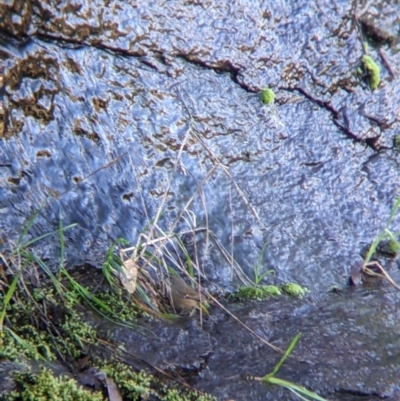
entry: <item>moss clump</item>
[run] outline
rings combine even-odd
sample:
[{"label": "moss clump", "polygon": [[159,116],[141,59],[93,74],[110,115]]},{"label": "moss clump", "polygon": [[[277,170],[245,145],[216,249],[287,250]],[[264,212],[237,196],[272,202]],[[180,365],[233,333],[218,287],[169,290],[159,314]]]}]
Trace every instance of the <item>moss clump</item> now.
[{"label": "moss clump", "polygon": [[[63,304],[58,300],[56,295],[52,289],[41,288],[32,291],[33,299],[26,295],[23,291],[17,290],[15,299],[7,305],[7,313],[11,327],[0,334],[0,357],[15,360],[21,357],[37,360],[42,359],[55,360],[57,354],[78,358],[87,348],[87,344],[96,344],[97,340],[96,330],[82,319],[82,314],[73,308],[79,298],[74,296],[72,292],[64,294]],[[46,311],[49,318],[47,331],[40,322]],[[44,302],[45,306],[42,311],[38,309]],[[23,303],[16,301],[23,298]],[[0,299],[0,310],[3,304]],[[34,304],[33,300],[41,303]],[[56,329],[57,335],[53,334]]]},{"label": "moss clump", "polygon": [[195,391],[191,392],[185,392],[175,389],[168,389],[164,387],[165,394],[161,399],[164,401],[216,401],[216,398],[213,397],[209,395],[201,395]]},{"label": "moss clump", "polygon": [[129,401],[138,401],[143,399],[152,398],[162,401],[216,401],[215,398],[209,395],[200,395],[194,391],[182,391],[175,388],[170,388],[165,385],[160,383],[155,379],[144,372],[134,372],[132,368],[119,362],[115,362],[115,363],[103,365],[101,370],[114,380],[122,395],[124,400]]},{"label": "moss clump", "polygon": [[395,240],[391,239],[390,241],[389,239],[389,250],[395,255],[396,258],[400,249],[400,243]]},{"label": "moss clump", "polygon": [[376,249],[377,257],[381,256],[387,258],[396,259],[398,256],[400,249],[400,243],[394,238],[392,238],[388,240],[384,240],[380,242]]},{"label": "moss clump", "polygon": [[101,367],[101,370],[114,380],[122,395],[124,400],[130,400],[134,401],[148,398],[151,392],[151,377],[142,371],[138,373],[134,371],[126,365],[116,362],[117,363],[107,364]]},{"label": "moss clump", "polygon": [[269,88],[264,88],[260,93],[261,100],[264,104],[268,105],[273,103],[275,99],[275,93]]},{"label": "moss clump", "polygon": [[279,287],[271,285],[259,286],[248,286],[239,288],[233,295],[233,298],[240,300],[259,300],[259,301],[267,299],[273,296],[281,296],[283,291],[285,294],[299,298],[302,298],[308,291],[307,289],[297,284],[293,283],[287,283]]},{"label": "moss clump", "polygon": [[18,331],[21,335],[10,329],[0,333],[0,359],[6,359],[10,361],[16,361],[24,357],[29,359],[38,360],[44,359],[50,361],[56,359],[56,355],[52,352],[47,333],[39,332],[31,326],[22,326]]},{"label": "moss clump", "polygon": [[[63,337],[63,342],[58,346],[67,356],[68,352],[75,358],[78,358],[82,354],[86,348],[86,344],[97,344],[97,333],[95,329],[83,320],[79,314],[75,311],[71,310],[68,316],[66,316],[64,321],[60,326]],[[62,346],[66,343],[68,348]]]},{"label": "moss clump", "polygon": [[106,401],[101,392],[89,392],[78,387],[75,380],[65,377],[54,377],[51,371],[43,368],[40,373],[36,375],[29,373],[20,373],[16,374],[16,381],[21,390],[15,390],[10,393],[7,399],[11,401]]},{"label": "moss clump", "polygon": [[273,296],[278,296],[282,294],[278,287],[271,285],[266,285],[264,286],[247,286],[239,288],[233,295],[234,298],[241,300],[264,300]]},{"label": "moss clump", "polygon": [[[105,315],[110,315],[110,317],[125,322],[130,322],[134,321],[138,318],[143,316],[147,316],[147,314],[136,306],[132,299],[128,300],[127,292],[120,289],[116,289],[118,290],[105,292],[105,291],[96,293],[95,295],[97,299],[106,305],[108,309],[112,310],[112,314],[107,314],[107,311],[103,311]],[[93,290],[91,287],[89,290]]]},{"label": "moss clump", "polygon": [[293,296],[298,298],[302,298],[303,296],[307,294],[308,290],[305,288],[300,286],[300,285],[293,283],[287,283],[281,286],[282,291],[288,295]]},{"label": "moss clump", "polygon": [[380,69],[379,67],[370,56],[366,55],[363,55],[362,60],[363,67],[369,77],[371,90],[373,90],[377,88],[380,82]]}]

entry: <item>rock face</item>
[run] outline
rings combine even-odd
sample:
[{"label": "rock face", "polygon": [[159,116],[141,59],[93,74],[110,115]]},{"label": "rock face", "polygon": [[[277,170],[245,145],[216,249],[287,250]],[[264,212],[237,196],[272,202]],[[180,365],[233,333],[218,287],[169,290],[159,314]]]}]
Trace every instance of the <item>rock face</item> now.
[{"label": "rock face", "polygon": [[[370,47],[368,52],[381,68],[381,84],[371,93],[366,79],[356,75],[363,52],[361,33],[366,16],[387,15],[395,5],[388,3],[353,10],[350,3],[320,5],[312,2],[261,2],[250,7],[247,1],[222,2],[127,5],[111,1],[107,5],[94,1],[86,5],[62,2],[50,6],[41,1],[11,2],[1,10],[2,102],[3,126],[0,159],[1,198],[0,202],[2,239],[15,240],[34,213],[39,211],[29,231],[30,239],[55,230],[59,225],[78,224],[64,234],[68,264],[90,263],[101,266],[107,247],[120,236],[133,244],[161,206],[160,227],[178,234],[198,228],[193,242],[201,265],[210,276],[228,281],[229,255],[250,275],[266,243],[262,265],[277,272],[278,277],[296,279],[311,287],[326,288],[339,280],[362,249],[382,228],[398,192],[398,154],[392,143],[399,131],[399,80],[390,74],[400,67],[398,45],[394,39],[386,49]],[[35,252],[55,267],[60,252],[55,240],[37,242]],[[257,93],[268,86],[277,94],[274,105],[264,106]],[[218,245],[206,239],[204,227],[218,239]],[[191,219],[183,211],[190,200],[189,207]]]},{"label": "rock face", "polygon": [[[120,237],[134,245],[158,216],[153,239],[171,232],[185,244],[186,256],[180,247],[173,250],[182,261],[189,255],[214,283],[229,285],[232,269],[253,275],[255,266],[276,271],[275,281],[296,281],[315,292],[345,281],[351,265],[383,227],[399,194],[400,170],[398,148],[400,128],[400,58],[397,1],[364,2],[355,8],[353,2],[279,1],[226,1],[120,2],[39,1],[8,1],[0,10],[0,252],[16,243],[25,226],[27,241],[75,223],[64,235],[65,257],[69,266],[87,263],[100,267],[110,245]],[[396,314],[390,307],[398,304],[397,293],[367,292],[368,304],[386,313],[369,315],[362,296],[324,302],[320,308],[296,309],[283,318],[287,333],[275,326],[258,328],[282,336],[282,349],[290,342],[295,326],[308,334],[304,352],[322,363],[316,369],[299,367],[294,378],[311,387],[348,401],[354,395],[399,399]],[[221,361],[233,361],[236,350],[219,348],[199,388],[214,389],[219,396],[232,396],[231,373],[216,375],[227,367]],[[32,250],[54,269],[61,258],[58,234],[32,244]],[[357,72],[369,38],[368,55],[380,66],[380,85],[372,92],[367,78]],[[215,351],[206,335],[195,357],[196,365]],[[267,87],[273,90],[276,102],[267,106],[260,101],[259,92]],[[224,318],[218,316],[210,328],[211,338],[223,344],[219,335]],[[249,342],[249,354],[254,366],[255,345]],[[399,233],[399,220],[395,218],[390,229]],[[289,399],[278,390],[273,399]],[[269,366],[249,372],[262,375]],[[322,380],[331,373],[330,387]],[[350,329],[342,323],[350,318]],[[322,313],[316,322],[311,316]],[[381,339],[374,349],[375,337]]]}]

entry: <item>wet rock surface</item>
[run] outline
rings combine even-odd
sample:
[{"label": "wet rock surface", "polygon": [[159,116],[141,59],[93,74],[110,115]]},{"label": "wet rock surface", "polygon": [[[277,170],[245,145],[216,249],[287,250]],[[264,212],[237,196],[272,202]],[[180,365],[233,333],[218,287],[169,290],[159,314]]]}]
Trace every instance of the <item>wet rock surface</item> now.
[{"label": "wet rock surface", "polygon": [[[400,364],[398,353],[399,345],[398,310],[400,298],[394,289],[376,288],[351,290],[338,294],[329,294],[317,299],[297,300],[283,298],[262,302],[228,304],[228,309],[261,338],[285,350],[298,332],[303,333],[292,355],[278,372],[277,377],[305,386],[329,400],[378,400],[382,399],[397,400],[400,396],[400,389],[397,380]],[[126,360],[136,367],[141,367],[137,360],[145,360],[151,365],[176,374],[197,389],[209,392],[221,399],[247,399],[251,396],[254,400],[277,399],[294,400],[298,399],[288,391],[276,386],[268,386],[257,381],[248,381],[249,377],[262,377],[273,370],[281,355],[253,335],[228,314],[216,308],[212,308],[210,317],[205,319],[201,326],[198,317],[184,318],[176,323],[167,324],[154,322],[146,326],[158,336],[104,326],[112,337],[133,354]],[[380,299],[379,309],[371,305]]]},{"label": "wet rock surface", "polygon": [[[381,87],[372,93],[356,72],[362,53],[361,37],[354,19],[356,10],[345,2],[338,6],[301,3],[297,5],[264,3],[250,8],[239,2],[226,6],[205,5],[180,3],[137,6],[93,3],[89,6],[50,6],[34,2],[24,8],[31,11],[28,24],[10,24],[22,10],[12,2],[4,12],[2,50],[4,83],[2,93],[6,118],[1,160],[3,236],[14,239],[36,210],[41,209],[30,231],[32,237],[54,230],[61,218],[64,224],[79,223],[67,236],[66,256],[72,266],[86,262],[99,266],[110,243],[121,236],[134,244],[143,227],[151,220],[167,187],[169,191],[161,224],[166,230],[193,194],[196,200],[190,205],[200,227],[207,225],[246,271],[250,272],[264,244],[268,244],[263,262],[283,279],[295,278],[301,268],[303,285],[326,287],[341,279],[364,243],[368,243],[381,227],[398,192],[397,152],[392,145],[399,128],[397,79],[392,80],[383,65]],[[216,249],[203,249],[202,263],[208,274],[226,277],[227,263]],[[277,104],[266,108],[259,100],[257,92],[267,85],[276,90]],[[56,264],[59,251],[55,245],[41,242],[37,250],[47,262]],[[385,49],[393,68],[399,65],[397,47]],[[174,231],[178,233],[188,228],[182,219]],[[378,51],[371,49],[371,55],[379,61]],[[201,186],[204,200],[195,192]],[[205,239],[198,236],[199,250]]]},{"label": "wet rock surface", "polygon": [[399,29],[400,18],[399,15],[393,12],[393,6],[395,6],[396,1],[390,1],[374,4],[371,8],[367,4],[357,10],[357,15],[360,22],[367,35],[376,42],[381,45],[383,44],[396,45],[400,42]]},{"label": "wet rock surface", "polygon": [[[332,284],[344,284],[352,264],[383,227],[399,191],[399,154],[394,144],[400,129],[399,44],[397,2],[363,2],[356,7],[350,2],[246,2],[155,2],[133,5],[116,1],[87,3],[8,2],[0,11],[0,56],[2,123],[0,150],[0,243],[15,242],[31,217],[39,210],[28,233],[32,239],[73,222],[78,225],[66,232],[65,255],[70,266],[87,263],[99,268],[111,243],[122,236],[134,245],[143,229],[153,218],[167,191],[160,225],[167,231],[192,197],[190,208],[197,220],[180,219],[173,232],[179,233],[205,226],[250,276],[264,246],[263,267],[276,271],[276,281],[295,281],[315,291],[326,291]],[[370,319],[366,332],[387,333],[387,346],[398,350],[397,339],[387,324],[396,320],[396,313],[374,315],[397,303],[397,295],[390,291],[368,294],[368,307],[358,295],[332,301],[324,326],[318,318],[314,327],[302,326],[310,340],[300,351],[322,363],[324,345],[315,332],[328,329],[329,353],[339,349],[355,349],[360,375],[350,380],[355,365],[345,363],[351,353],[345,352],[331,367],[318,370],[319,381],[302,383],[322,390],[346,398],[349,387],[358,396],[396,397],[396,382],[382,377],[398,371],[397,361],[387,353],[383,341],[372,360],[363,355],[376,347],[372,335],[357,343],[357,330],[363,331],[363,319]],[[201,267],[211,280],[223,286],[231,284],[230,267],[219,246],[207,241],[203,231],[195,239]],[[356,74],[363,52],[363,32],[373,39],[368,52],[381,68],[381,83],[375,91],[370,91],[367,79]],[[33,250],[51,266],[56,268],[61,250],[54,239],[36,242]],[[276,104],[264,107],[257,93],[267,85],[276,92]],[[203,344],[193,362],[198,366],[211,349],[208,338],[195,331]],[[335,332],[336,326],[347,321],[354,332],[347,345],[340,341],[346,332],[343,326]],[[217,374],[203,375],[201,388],[208,388]],[[229,325],[221,316],[210,331],[224,331],[217,327]],[[228,392],[222,383],[214,387],[220,396]],[[255,388],[239,381],[229,386],[243,386],[252,393]],[[293,328],[298,323],[292,315],[284,325]],[[243,344],[230,348],[232,361]],[[309,365],[299,366],[296,371],[312,373]],[[399,221],[395,218],[392,231],[399,231]],[[289,399],[276,390],[275,399]],[[326,313],[315,305],[315,315]],[[258,353],[249,345],[247,349],[250,355]],[[280,346],[291,341],[292,331]]]}]

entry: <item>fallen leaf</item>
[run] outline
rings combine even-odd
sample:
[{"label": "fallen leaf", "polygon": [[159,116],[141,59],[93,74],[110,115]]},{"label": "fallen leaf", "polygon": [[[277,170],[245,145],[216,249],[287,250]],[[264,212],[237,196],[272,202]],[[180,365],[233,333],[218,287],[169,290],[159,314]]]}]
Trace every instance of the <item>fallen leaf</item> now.
[{"label": "fallen leaf", "polygon": [[106,380],[107,389],[108,391],[109,401],[123,401],[122,396],[116,384],[112,378],[106,377],[105,382]]},{"label": "fallen leaf", "polygon": [[136,288],[138,269],[136,263],[131,259],[127,259],[129,260],[124,261],[122,266],[121,267],[122,272],[118,273],[122,284],[129,294],[133,294],[135,292]]}]

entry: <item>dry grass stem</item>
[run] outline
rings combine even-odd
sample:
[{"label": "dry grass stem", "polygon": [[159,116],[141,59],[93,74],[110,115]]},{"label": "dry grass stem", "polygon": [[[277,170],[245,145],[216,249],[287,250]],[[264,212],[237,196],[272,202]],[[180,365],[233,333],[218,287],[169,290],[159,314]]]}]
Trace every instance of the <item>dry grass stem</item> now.
[{"label": "dry grass stem", "polygon": [[[363,272],[371,276],[376,276],[386,278],[389,282],[391,284],[396,288],[400,290],[400,286],[395,283],[395,282],[386,271],[378,262],[374,261],[370,262],[363,265]],[[374,267],[378,269],[381,273],[382,274],[377,273],[370,269],[368,268],[370,267]]]}]

